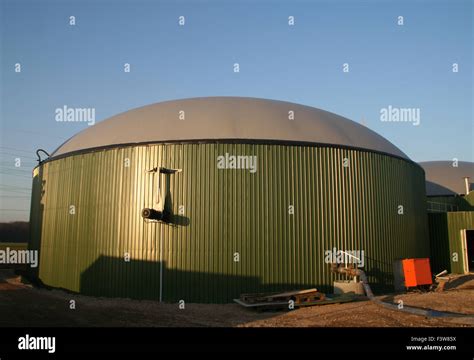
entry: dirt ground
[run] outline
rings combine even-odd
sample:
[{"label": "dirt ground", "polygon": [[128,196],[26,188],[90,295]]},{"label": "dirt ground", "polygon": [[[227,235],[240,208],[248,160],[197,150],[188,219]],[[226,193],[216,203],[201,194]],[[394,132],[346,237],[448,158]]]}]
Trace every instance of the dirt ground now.
[{"label": "dirt ground", "polygon": [[[77,295],[58,290],[50,290],[23,285],[11,270],[0,270],[0,327],[13,326],[86,326],[125,327],[125,326],[158,327],[355,327],[437,327],[470,326],[454,322],[449,318],[428,318],[385,308],[368,300],[339,304],[316,306],[289,311],[258,312],[243,308],[236,304],[215,305],[207,304],[186,304],[184,309],[179,309],[177,304],[165,304],[154,301],[102,298]],[[408,294],[380,296],[379,299],[390,302],[397,302],[402,299],[404,304],[417,307],[468,314],[474,314],[474,274],[453,279],[444,293],[426,292],[413,292]],[[70,300],[76,300],[76,310],[69,309]]]}]

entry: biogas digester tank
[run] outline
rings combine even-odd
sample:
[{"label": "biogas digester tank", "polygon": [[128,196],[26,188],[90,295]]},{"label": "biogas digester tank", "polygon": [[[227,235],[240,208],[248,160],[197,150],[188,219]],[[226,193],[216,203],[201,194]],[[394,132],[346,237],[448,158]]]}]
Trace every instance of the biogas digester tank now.
[{"label": "biogas digester tank", "polygon": [[230,97],[212,97],[170,101],[134,109],[98,123],[70,138],[34,170],[31,216],[31,233],[30,248],[40,250],[40,265],[34,272],[44,284],[90,295],[193,302],[230,302],[242,293],[288,290],[315,287],[322,291],[331,291],[333,282],[338,275],[331,274],[328,263],[339,250],[363,255],[363,267],[374,290],[393,284],[392,264],[395,259],[429,257],[425,200],[425,182],[423,170],[390,142],[367,128],[333,113],[292,103],[261,99]]}]

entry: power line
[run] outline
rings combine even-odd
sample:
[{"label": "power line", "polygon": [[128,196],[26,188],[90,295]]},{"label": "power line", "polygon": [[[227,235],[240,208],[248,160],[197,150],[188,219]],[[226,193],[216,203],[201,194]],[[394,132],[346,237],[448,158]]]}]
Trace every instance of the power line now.
[{"label": "power line", "polygon": [[31,187],[30,189],[26,188],[21,188],[17,189],[13,188],[0,188],[0,191],[5,191],[9,192],[7,191],[23,192],[27,192],[31,191]]},{"label": "power line", "polygon": [[9,131],[14,132],[20,133],[31,134],[35,135],[44,136],[49,138],[53,137],[57,139],[65,139],[62,137],[57,135],[47,134],[42,133],[34,131],[29,130],[13,129],[5,129],[5,132]]},{"label": "power line", "polygon": [[31,169],[29,165],[23,165],[22,163],[22,166],[18,167],[13,164],[4,164],[0,163],[0,167],[6,168],[4,169],[7,170],[11,170],[24,171],[28,171],[31,173],[33,172],[34,168],[32,165]]},{"label": "power line", "polygon": [[22,172],[31,173],[32,169],[31,170],[19,167],[17,167],[13,165],[9,166],[3,165],[0,164],[0,168],[4,168],[6,170],[18,171]]},{"label": "power line", "polygon": [[31,170],[31,172],[26,169],[19,169],[15,167],[11,167],[5,166],[0,165],[0,171],[13,172],[11,173],[25,172],[31,174],[32,172]]},{"label": "power line", "polygon": [[33,179],[32,172],[33,171],[24,171],[11,169],[7,169],[3,168],[0,166],[0,172],[5,172],[9,174],[24,175],[29,177],[27,178]]},{"label": "power line", "polygon": [[[21,157],[22,162],[35,163],[37,164],[37,160],[22,158]],[[0,152],[0,158],[1,156],[0,161],[6,162],[5,161],[11,162],[12,160],[12,158],[3,157],[1,153]],[[1,149],[0,151],[1,152]]]},{"label": "power line", "polygon": [[29,154],[35,154],[36,150],[29,150],[14,148],[12,147],[0,146],[0,149],[6,149],[7,151],[11,150],[17,152],[25,152]]},{"label": "power line", "polygon": [[[14,188],[18,188],[23,189],[26,187],[22,186],[17,186],[13,185],[5,184],[0,183],[0,186]],[[29,190],[32,187],[28,187]]]},{"label": "power line", "polygon": [[38,160],[33,157],[23,155],[14,153],[6,152],[2,150],[0,150],[0,156],[6,155],[13,156],[21,158],[19,159],[24,158],[30,160]]},{"label": "power line", "polygon": [[0,209],[0,211],[15,211],[24,212],[28,212],[31,210],[25,209]]},{"label": "power line", "polygon": [[6,173],[7,175],[11,174],[15,175],[19,175],[28,177],[29,179],[33,179],[32,172],[26,171],[16,171],[12,169],[8,169],[2,168],[0,166],[0,173]]},{"label": "power line", "polygon": [[0,192],[6,192],[4,193],[9,194],[11,193],[16,194],[27,195],[31,193],[31,191],[23,190],[14,190],[4,189],[0,189]]},{"label": "power line", "polygon": [[[3,161],[7,161],[11,162],[12,160],[12,155],[7,156],[9,157],[3,156],[5,155],[1,153],[2,151],[0,148],[0,159]],[[28,162],[37,163],[37,159],[35,160],[32,159],[34,158],[27,159],[29,158],[21,157],[22,162]]]},{"label": "power line", "polygon": [[[0,186],[4,186],[14,188],[20,189],[24,189],[26,187],[22,186],[17,186],[13,185],[5,184],[0,183]],[[27,188],[30,189],[31,189],[31,187]]]},{"label": "power line", "polygon": [[30,199],[32,197],[25,195],[1,195],[0,193],[0,198],[26,198]]},{"label": "power line", "polygon": [[5,173],[0,171],[0,175],[7,176],[11,176],[18,177],[26,179],[31,179],[31,177],[26,176],[18,174],[13,174]]},{"label": "power line", "polygon": [[31,189],[32,188],[24,187],[20,187],[16,188],[12,187],[7,187],[9,186],[6,187],[2,185],[0,185],[0,190],[8,190],[25,191],[30,191]]},{"label": "power line", "polygon": [[[8,191],[9,193],[13,193],[17,194],[26,195],[29,193],[27,192],[12,190],[1,190],[0,188],[0,191]],[[5,196],[2,194],[0,194],[0,197]]]},{"label": "power line", "polygon": [[12,160],[0,160],[0,162],[1,166],[5,166],[10,168],[13,167],[19,169],[29,169],[33,170],[34,167],[36,167],[37,163],[29,162],[33,160],[29,160],[21,159],[21,162],[20,166],[16,166],[16,161]]},{"label": "power line", "polygon": [[9,185],[0,184],[0,187],[6,187],[7,189],[18,190],[31,190],[31,187],[21,187]]},{"label": "power line", "polygon": [[13,170],[12,169],[10,173],[9,171],[11,170],[5,169],[0,168],[0,174],[3,174],[5,171],[7,175],[11,175],[18,176],[26,177],[30,179],[32,179],[32,178],[31,174],[27,172],[23,172],[19,171],[20,172],[16,172]]},{"label": "power line", "polygon": [[36,150],[32,151],[30,151],[19,149],[8,147],[4,147],[0,146],[0,151],[7,153],[26,153],[32,156],[33,156],[36,154]]}]

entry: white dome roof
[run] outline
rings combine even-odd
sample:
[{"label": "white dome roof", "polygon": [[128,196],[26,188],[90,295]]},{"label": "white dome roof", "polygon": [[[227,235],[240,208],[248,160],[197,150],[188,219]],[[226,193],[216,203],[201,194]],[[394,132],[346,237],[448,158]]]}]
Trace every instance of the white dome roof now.
[{"label": "white dome roof", "polygon": [[[65,142],[53,153],[52,157],[81,150],[124,144],[182,141],[213,140],[250,140],[304,142],[344,146],[372,150],[389,154],[408,159],[404,153],[386,139],[369,129],[355,122],[327,111],[288,102],[253,98],[235,97],[204,97],[162,102],[127,111],[100,122],[80,132]],[[294,111],[294,120],[289,120],[289,111]],[[180,111],[184,112],[185,120],[179,120]]]}]

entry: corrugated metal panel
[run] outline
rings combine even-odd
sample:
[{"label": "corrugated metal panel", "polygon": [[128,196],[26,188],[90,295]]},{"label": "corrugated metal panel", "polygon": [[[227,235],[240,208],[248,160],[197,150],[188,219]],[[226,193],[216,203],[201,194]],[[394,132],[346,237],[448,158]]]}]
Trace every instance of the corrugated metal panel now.
[{"label": "corrugated metal panel", "polygon": [[430,245],[431,255],[430,257],[433,274],[436,274],[444,270],[451,272],[451,260],[449,238],[449,231],[447,217],[447,213],[429,213],[428,216]]},{"label": "corrugated metal panel", "polygon": [[[96,295],[159,299],[161,286],[164,301],[209,302],[229,302],[241,293],[290,289],[316,286],[323,291],[331,291],[334,278],[324,260],[326,249],[365,250],[367,274],[375,289],[392,283],[392,261],[397,258],[412,257],[426,257],[429,253],[423,171],[412,163],[396,158],[370,152],[332,148],[252,144],[164,144],[111,149],[68,157],[45,163],[41,166],[44,196],[38,204],[39,181],[34,181],[33,200],[31,219],[35,222],[32,247],[41,241],[40,279],[49,285]],[[144,222],[140,215],[143,207],[155,207],[156,187],[146,170],[157,166],[183,169],[181,173],[169,176],[173,213],[178,216],[179,206],[183,207],[184,213],[175,225]],[[216,165],[216,157],[224,154],[257,156],[258,168],[255,175],[246,170],[219,170]],[[404,206],[404,215],[397,215],[398,205]],[[131,262],[124,262],[125,252],[131,253]],[[70,205],[75,205],[75,215],[68,214]],[[289,205],[294,205],[294,215],[287,214]],[[349,167],[342,167],[345,156],[349,159]],[[234,262],[234,253],[240,253],[240,262]],[[128,157],[130,166],[125,166]]]},{"label": "corrugated metal panel", "polygon": [[453,261],[453,258],[451,258],[451,271],[454,273],[464,273],[464,254],[463,245],[461,239],[461,230],[474,230],[474,212],[452,212],[447,214],[450,251],[451,256],[455,253],[459,254],[458,261]]},{"label": "corrugated metal panel", "polygon": [[[445,269],[453,273],[464,274],[464,247],[461,236],[461,230],[474,230],[474,212],[454,212],[435,214],[428,214],[429,224],[429,232],[432,260],[434,272],[439,272]],[[456,254],[458,256],[452,256]]]}]

